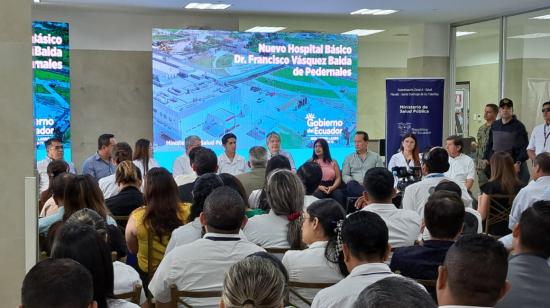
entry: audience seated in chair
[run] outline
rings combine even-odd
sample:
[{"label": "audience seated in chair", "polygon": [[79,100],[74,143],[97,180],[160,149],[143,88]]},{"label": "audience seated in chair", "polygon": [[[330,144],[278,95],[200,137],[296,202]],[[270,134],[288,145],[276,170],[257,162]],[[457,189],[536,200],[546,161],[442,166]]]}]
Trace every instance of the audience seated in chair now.
[{"label": "audience seated in chair", "polygon": [[[422,245],[398,248],[394,250],[390,266],[392,271],[400,273],[401,275],[415,279],[432,280],[436,281],[438,274],[438,266],[442,264],[448,250],[454,242],[460,235],[462,230],[465,212],[461,198],[455,193],[447,191],[437,191],[432,194],[428,200],[424,208],[424,220],[427,228],[431,235],[431,239],[424,241]],[[435,299],[435,288],[426,288]]]},{"label": "audience seated in chair", "polygon": [[370,285],[361,292],[353,307],[357,308],[436,308],[437,306],[433,299],[413,280],[403,277],[389,277],[380,280]]},{"label": "audience seated in chair", "polygon": [[223,290],[220,308],[249,307],[278,308],[284,307],[284,301],[287,295],[288,290],[286,284],[286,280],[280,269],[269,260],[259,256],[252,255],[232,265],[225,275],[223,283]]},{"label": "audience seated in chair", "polygon": [[258,208],[254,209],[250,208],[248,201],[248,197],[244,188],[242,184],[237,177],[228,173],[221,173],[219,175],[222,180],[224,185],[232,188],[237,191],[242,198],[245,204],[246,214],[247,218],[250,218],[254,216],[259,215],[265,214],[268,212]]},{"label": "audience seated in chair", "polygon": [[514,227],[513,234],[513,252],[515,255],[510,258],[508,264],[508,271],[507,278],[511,285],[511,289],[495,307],[499,308],[532,307],[545,307],[549,305],[550,301],[550,295],[549,291],[550,281],[550,267],[547,260],[550,256],[550,201],[537,201],[533,205],[522,213],[519,224]]},{"label": "audience seated in chair", "polygon": [[247,200],[253,190],[260,189],[263,187],[265,183],[267,159],[267,151],[264,147],[260,146],[252,146],[249,151],[249,158],[248,167],[250,168],[250,172],[242,173],[236,176],[242,184],[245,189]]},{"label": "audience seated in chair", "polygon": [[[302,220],[302,240],[309,248],[302,250],[291,250],[286,252],[282,260],[289,274],[291,282],[312,283],[335,283],[339,281],[349,274],[343,259],[343,255],[337,252],[337,235],[335,230],[338,222],[345,218],[345,214],[340,204],[332,199],[325,199],[316,201],[309,206],[304,212]],[[320,290],[315,288],[309,289],[295,288],[294,290],[311,303],[315,295]],[[291,294],[291,303],[298,307],[303,307],[304,302],[300,299]]]},{"label": "audience seated in chair", "polygon": [[[462,233],[463,235],[470,234],[477,234],[482,232],[482,221],[480,213],[476,210],[469,207],[465,207],[464,228],[463,226]],[[454,192],[457,196],[461,197],[461,189],[459,185],[454,182],[446,180],[443,180],[434,187],[434,192],[439,191],[447,191]],[[425,229],[424,235],[428,235],[428,240],[430,235]],[[461,198],[462,202],[465,201]]]},{"label": "audience seated in chair", "polygon": [[319,199],[313,195],[321,183],[322,177],[322,172],[321,168],[317,163],[313,162],[306,162],[297,169],[297,174],[304,185],[305,190],[304,203],[304,210],[311,204]]},{"label": "audience seated in chair", "polygon": [[267,201],[271,209],[268,214],[255,216],[250,219],[244,230],[247,239],[256,244],[266,248],[302,249],[302,244],[300,226],[300,218],[302,214],[304,198],[304,188],[302,183],[296,174],[290,170],[278,169],[269,174],[266,189],[266,195]]},{"label": "audience seated in chair", "polygon": [[69,258],[78,262],[88,269],[92,275],[94,290],[94,299],[98,304],[98,308],[111,308],[115,307],[126,308],[140,307],[135,304],[114,298],[114,275],[111,254],[105,240],[105,236],[100,235],[92,226],[80,223],[70,223],[63,226],[55,242],[52,252],[52,258],[56,259],[63,258]]},{"label": "audience seated in chair", "polygon": [[26,275],[21,288],[21,303],[20,308],[97,308],[97,303],[94,299],[93,279],[90,273],[83,265],[71,259],[45,259],[34,266]]},{"label": "audience seated in chair", "polygon": [[282,169],[291,170],[291,165],[289,160],[286,156],[280,155],[276,155],[268,160],[266,169],[265,174],[264,182],[261,188],[253,191],[251,193],[248,200],[250,207],[254,209],[258,208],[264,211],[269,211],[270,208],[266,198],[266,188],[269,175],[275,170]]},{"label": "audience seated in chair", "polygon": [[440,307],[494,307],[498,300],[506,294],[510,286],[506,279],[508,264],[507,260],[508,254],[503,245],[491,237],[483,234],[466,235],[457,240],[448,251],[443,265],[438,268],[437,296]]},{"label": "audience seated in chair", "polygon": [[392,248],[409,246],[413,245],[420,233],[421,223],[421,218],[416,212],[409,210],[396,208],[392,201],[396,194],[394,186],[394,177],[390,171],[383,167],[375,167],[368,170],[365,175],[363,184],[365,188],[363,195],[356,203],[359,207],[363,207],[362,211],[369,211],[378,214],[384,221],[388,227],[389,235],[389,242]]},{"label": "audience seated in chair", "polygon": [[200,215],[203,211],[205,201],[208,196],[215,188],[225,186],[222,179],[217,173],[207,173],[197,178],[192,192],[194,201],[191,206],[188,223],[179,227],[173,231],[169,242],[166,248],[166,254],[175,248],[175,247],[190,243],[200,238],[204,235],[203,226],[200,220]]},{"label": "audience seated in chair", "polygon": [[[221,291],[224,274],[232,264],[257,251],[263,251],[262,248],[242,238],[239,234],[239,230],[246,222],[244,202],[239,194],[234,190],[228,187],[218,187],[206,198],[203,211],[200,215],[200,219],[207,232],[204,237],[189,244],[178,246],[165,255],[149,285],[149,289],[156,300],[156,307],[174,307],[170,304],[171,298],[170,287],[175,286],[178,290],[187,291]],[[183,299],[190,305],[196,307],[212,306],[220,301],[215,298],[202,298],[200,299]]]},{"label": "audience seated in chair", "polygon": [[[107,207],[114,216],[129,216],[133,210],[142,206],[145,204],[142,192],[140,190],[142,183],[142,177],[140,169],[130,161],[122,161],[117,167],[115,174],[115,182],[119,190],[118,194],[107,199],[105,201]],[[125,228],[127,221],[118,222]]]},{"label": "audience seated in chair", "polygon": [[[133,211],[128,222],[125,232],[126,241],[130,252],[137,254],[138,264],[142,278],[146,278],[145,273],[149,275],[153,273],[163,257],[165,252],[166,246],[173,230],[187,222],[189,214],[189,204],[180,204],[176,184],[170,173],[165,168],[152,168],[147,174],[145,186],[145,192],[144,196],[146,205]],[[151,256],[149,256],[149,250],[151,250]],[[150,259],[152,264],[148,264]],[[150,238],[152,243],[148,242]]]},{"label": "audience seated in chair", "polygon": [[109,198],[118,194],[119,190],[118,186],[116,182],[116,169],[118,165],[124,161],[132,161],[132,154],[133,152],[131,147],[128,143],[124,142],[119,142],[112,147],[111,154],[111,162],[114,167],[115,165],[115,172],[98,180],[98,183],[101,190],[105,199]]},{"label": "audience seated in chair", "polygon": [[311,307],[316,308],[351,307],[363,289],[373,283],[383,278],[400,275],[392,273],[389,267],[384,262],[388,257],[390,253],[390,246],[388,242],[388,230],[385,223],[380,216],[374,213],[366,211],[359,211],[348,216],[342,223],[337,236],[338,240],[338,247],[343,249],[338,253],[343,253],[345,263],[350,274],[345,278],[331,287],[319,291],[315,297]]},{"label": "audience seated in chair", "polygon": [[[191,166],[197,177],[199,177],[204,174],[211,173],[216,173],[218,169],[217,160],[217,156],[211,149],[200,146],[191,149],[189,153],[189,157]],[[194,198],[192,194],[196,180],[196,179],[192,182],[188,183],[178,186],[178,192],[181,202],[192,203]]]},{"label": "audience seated in chair", "polygon": [[56,212],[60,205],[57,203],[53,197],[53,181],[57,176],[62,174],[69,173],[70,168],[68,164],[63,160],[52,160],[48,165],[47,170],[48,182],[48,186],[46,190],[41,192],[39,196],[39,208],[40,212],[39,217],[45,217],[50,215]]}]

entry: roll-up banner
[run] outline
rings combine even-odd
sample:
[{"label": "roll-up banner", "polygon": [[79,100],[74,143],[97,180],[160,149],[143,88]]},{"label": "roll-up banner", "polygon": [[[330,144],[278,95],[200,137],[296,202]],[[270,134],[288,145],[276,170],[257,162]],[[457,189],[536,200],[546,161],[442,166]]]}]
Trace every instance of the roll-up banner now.
[{"label": "roll-up banner", "polygon": [[410,78],[408,79],[386,79],[386,97],[387,101],[386,124],[386,157],[390,157],[399,151],[402,137],[407,133],[411,133],[415,134],[418,142],[420,152],[424,151],[426,147],[436,146],[440,146],[442,141],[443,121],[444,78]]}]

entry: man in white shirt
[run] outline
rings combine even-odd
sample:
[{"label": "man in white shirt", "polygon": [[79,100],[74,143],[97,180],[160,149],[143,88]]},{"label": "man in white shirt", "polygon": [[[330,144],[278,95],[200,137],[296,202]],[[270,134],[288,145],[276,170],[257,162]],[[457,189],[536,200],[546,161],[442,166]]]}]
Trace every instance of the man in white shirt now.
[{"label": "man in white shirt", "polygon": [[463,141],[462,137],[454,135],[455,136],[449,136],[446,140],[446,147],[449,157],[449,170],[443,174],[447,177],[451,178],[456,181],[461,183],[465,186],[468,191],[472,188],[474,182],[475,174],[475,164],[472,158],[462,153],[463,145]]},{"label": "man in white shirt", "polygon": [[[244,201],[236,191],[225,186],[216,188],[206,199],[203,212],[199,215],[201,222],[205,227],[207,232],[204,237],[194,242],[177,247],[165,255],[149,285],[149,289],[156,300],[156,307],[160,308],[167,307],[172,307],[170,291],[171,286],[176,286],[178,290],[193,291],[221,291],[225,273],[231,265],[256,252],[266,250],[240,237],[239,231],[246,223],[245,208]],[[191,299],[185,298],[186,303],[194,307],[213,307],[219,305],[219,298],[209,298]]]},{"label": "man in white shirt", "polygon": [[412,246],[420,233],[421,225],[421,217],[415,212],[411,210],[399,209],[391,202],[396,193],[394,186],[394,178],[391,172],[383,167],[376,167],[367,171],[364,178],[364,183],[365,191],[363,196],[365,207],[361,210],[373,212],[381,216],[388,228],[389,232],[389,242],[393,248],[400,247]]},{"label": "man in white shirt", "polygon": [[[37,168],[39,175],[39,191],[42,192],[48,189],[49,185],[49,177],[47,173],[47,168],[50,162],[54,160],[62,160],[64,157],[64,150],[62,140],[58,138],[51,138],[45,141],[46,154],[47,154],[46,158],[42,160],[37,162]],[[67,162],[69,166],[71,173],[76,174],[75,168],[73,162]]]},{"label": "man in white shirt", "polygon": [[527,153],[530,159],[534,162],[536,155],[545,152],[550,152],[550,133],[550,100],[542,104],[542,110],[543,118],[545,122],[542,124],[535,126],[531,134],[531,138],[527,147]]},{"label": "man in white shirt", "polygon": [[439,273],[436,286],[438,303],[442,307],[494,307],[498,300],[502,298],[510,288],[510,284],[506,280],[508,265],[508,253],[503,245],[490,236],[479,234],[464,236],[457,240],[448,251],[443,265],[438,268]]},{"label": "man in white shirt", "polygon": [[403,197],[402,204],[403,209],[413,210],[423,217],[424,213],[424,206],[432,192],[434,191],[435,186],[445,179],[457,183],[461,189],[462,193],[461,198],[463,199],[465,207],[471,207],[472,200],[463,183],[460,183],[453,179],[446,177],[444,174],[449,168],[448,154],[446,150],[440,147],[436,147],[423,154],[422,161],[422,172],[424,176],[421,181],[410,185],[406,188]]},{"label": "man in white shirt", "polygon": [[513,202],[513,203],[509,218],[509,228],[513,230],[514,225],[518,223],[521,215],[527,208],[531,207],[534,202],[541,200],[550,200],[549,195],[544,193],[550,185],[550,153],[544,152],[537,155],[534,160],[533,179],[535,179],[525,187],[519,191]]},{"label": "man in white shirt", "polygon": [[218,173],[226,173],[236,175],[246,172],[246,162],[243,157],[236,153],[237,139],[236,135],[232,133],[227,133],[222,138],[222,144],[224,148],[224,152],[218,157]]},{"label": "man in white shirt", "polygon": [[[201,138],[195,135],[192,135],[185,138],[184,143],[185,148],[185,152],[174,161],[173,165],[173,169],[172,173],[175,178],[180,175],[184,175],[193,173],[188,155],[191,150],[196,147],[201,146]],[[181,185],[183,184],[178,184]]]},{"label": "man in white shirt", "polygon": [[116,166],[125,160],[132,161],[132,148],[128,143],[124,142],[119,142],[112,147],[111,156],[111,162],[115,167],[115,173],[105,177],[101,178],[98,183],[101,190],[105,199],[107,199],[118,194],[119,192],[118,186],[116,183]]},{"label": "man in white shirt", "polygon": [[383,263],[389,257],[391,247],[388,242],[388,229],[380,216],[374,213],[366,211],[359,211],[348,216],[344,221],[341,228],[339,236],[341,239],[342,251],[345,263],[350,273],[348,276],[333,286],[324,289],[318,292],[313,301],[311,308],[327,308],[336,307],[341,308],[352,307],[358,296],[365,288],[377,281],[385,278],[399,275],[392,273],[388,265]]}]

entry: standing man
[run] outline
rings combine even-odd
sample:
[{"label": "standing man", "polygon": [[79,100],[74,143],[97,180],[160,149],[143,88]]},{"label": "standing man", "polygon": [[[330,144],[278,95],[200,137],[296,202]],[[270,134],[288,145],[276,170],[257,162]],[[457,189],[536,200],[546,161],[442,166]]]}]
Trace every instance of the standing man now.
[{"label": "standing man", "polygon": [[[64,150],[62,140],[58,138],[51,138],[45,141],[46,153],[47,154],[46,158],[42,160],[37,162],[37,168],[39,175],[39,188],[40,192],[47,190],[49,186],[49,177],[47,173],[47,168],[50,163],[54,160],[63,160],[64,156]],[[76,174],[75,168],[73,162],[68,162],[70,169],[70,173]]]},{"label": "standing man", "polygon": [[96,153],[89,157],[85,160],[82,166],[82,175],[89,174],[93,177],[98,181],[102,178],[110,175],[115,173],[116,167],[111,161],[111,155],[112,147],[116,144],[116,140],[114,134],[101,134],[98,139],[98,149]]},{"label": "standing man", "polygon": [[543,103],[542,108],[543,118],[545,123],[538,125],[533,129],[529,143],[527,147],[527,153],[530,159],[534,162],[536,155],[545,152],[550,152],[550,140],[548,140],[550,136],[550,101],[546,101],[548,102]]},{"label": "standing man", "polygon": [[513,113],[513,101],[507,98],[503,98],[499,103],[499,110],[501,119],[496,121],[492,124],[484,157],[487,164],[493,153],[499,151],[508,152],[514,160],[516,171],[519,175],[520,180],[525,184],[528,183],[530,176],[525,162],[528,158],[526,149],[529,142],[528,135],[524,125],[516,117]]},{"label": "standing man", "polygon": [[195,135],[190,136],[186,137],[184,142],[185,146],[185,152],[174,161],[173,166],[173,176],[176,177],[179,175],[191,174],[193,171],[188,155],[191,150],[196,147],[201,146],[201,138]]},{"label": "standing man", "polygon": [[368,150],[368,144],[369,138],[367,133],[363,131],[357,131],[354,137],[354,143],[356,152],[347,156],[344,161],[342,172],[342,179],[347,185],[347,195],[351,197],[358,197],[363,194],[364,188],[361,184],[367,171],[374,167],[384,167],[384,163],[379,154]]},{"label": "standing man", "polygon": [[484,111],[484,120],[486,121],[483,125],[479,127],[477,134],[477,141],[476,160],[475,158],[476,166],[476,170],[478,178],[478,183],[480,187],[484,184],[488,182],[488,178],[484,171],[486,166],[483,162],[483,157],[485,153],[490,132],[491,126],[496,120],[498,112],[498,106],[495,104],[486,104]]},{"label": "standing man", "polygon": [[246,172],[246,162],[243,157],[236,153],[236,147],[237,137],[232,133],[227,133],[222,138],[222,144],[224,148],[224,152],[218,158],[218,173],[228,173],[233,175],[237,175]]},{"label": "standing man", "polygon": [[445,176],[453,179],[461,183],[470,191],[473,185],[475,176],[475,167],[473,159],[466,155],[462,153],[463,145],[463,139],[459,136],[455,135],[447,138],[446,141],[446,147],[449,157],[449,170],[445,172]]}]

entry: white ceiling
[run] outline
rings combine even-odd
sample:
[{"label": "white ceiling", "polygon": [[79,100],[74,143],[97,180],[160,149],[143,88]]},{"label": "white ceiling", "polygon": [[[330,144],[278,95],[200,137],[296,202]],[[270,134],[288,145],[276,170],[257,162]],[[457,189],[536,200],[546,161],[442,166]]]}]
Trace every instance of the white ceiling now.
[{"label": "white ceiling", "polygon": [[[284,14],[317,15],[348,16],[355,19],[388,20],[415,22],[446,23],[453,23],[513,13],[545,7],[550,7],[550,0],[400,0],[304,0],[300,1],[289,0],[266,1],[262,0],[131,0],[43,0],[34,6],[46,6],[56,4],[66,6],[73,6],[119,10],[177,10],[188,11],[181,9],[190,2],[203,2],[228,3],[232,6],[224,12],[239,14]],[[349,16],[350,12],[361,8],[384,9],[396,9],[401,11],[389,16]]]}]

